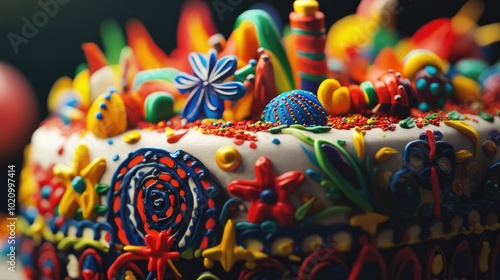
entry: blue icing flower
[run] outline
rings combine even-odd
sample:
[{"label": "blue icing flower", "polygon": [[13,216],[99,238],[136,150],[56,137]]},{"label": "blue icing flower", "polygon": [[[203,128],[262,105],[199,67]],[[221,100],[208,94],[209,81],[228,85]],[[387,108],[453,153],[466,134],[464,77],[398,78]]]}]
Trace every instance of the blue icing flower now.
[{"label": "blue icing flower", "polygon": [[[438,133],[428,130],[422,136],[423,140],[416,140],[407,144],[404,151],[404,160],[403,162],[404,168],[393,175],[391,179],[391,189],[395,194],[401,186],[406,188],[411,187],[413,179],[419,185],[432,191],[434,199],[434,215],[437,217],[441,215],[441,191],[451,185],[455,177],[456,169],[456,157],[454,147],[450,144],[443,141],[437,141],[443,136]],[[411,194],[411,192],[404,191],[403,193]]]},{"label": "blue icing flower", "polygon": [[174,78],[175,85],[182,94],[189,93],[189,97],[187,99],[181,115],[189,121],[195,121],[202,113],[202,106],[204,116],[208,118],[221,118],[224,111],[224,100],[236,100],[242,97],[246,92],[246,88],[243,83],[235,81],[225,82],[227,78],[233,75],[237,67],[237,61],[235,56],[226,56],[218,60],[216,50],[210,49],[208,56],[194,52],[189,55],[189,62],[195,76],[185,73],[180,73]]}]

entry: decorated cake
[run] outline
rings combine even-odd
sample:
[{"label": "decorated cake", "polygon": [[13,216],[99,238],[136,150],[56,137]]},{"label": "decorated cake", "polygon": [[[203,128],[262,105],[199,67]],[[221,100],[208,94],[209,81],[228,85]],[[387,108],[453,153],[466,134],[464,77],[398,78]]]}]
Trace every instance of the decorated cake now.
[{"label": "decorated cake", "polygon": [[455,17],[432,20],[409,38],[400,38],[394,24],[383,21],[384,13],[394,8],[394,1],[362,1],[356,13],[325,27],[325,15],[315,0],[297,0],[283,30],[271,8],[250,9],[239,16],[229,37],[218,33],[205,2],[187,0],[179,22],[177,48],[168,55],[159,47],[139,20],[130,21],[123,32],[118,24],[108,21],[103,27],[103,46],[86,42],[82,46],[87,62],[78,69],[74,77],[64,77],[55,82],[47,100],[51,115],[39,126],[26,150],[20,193],[23,236],[20,249],[26,276],[31,279],[457,279],[500,279],[500,70],[483,51],[489,43],[470,20],[478,4],[470,2]]}]

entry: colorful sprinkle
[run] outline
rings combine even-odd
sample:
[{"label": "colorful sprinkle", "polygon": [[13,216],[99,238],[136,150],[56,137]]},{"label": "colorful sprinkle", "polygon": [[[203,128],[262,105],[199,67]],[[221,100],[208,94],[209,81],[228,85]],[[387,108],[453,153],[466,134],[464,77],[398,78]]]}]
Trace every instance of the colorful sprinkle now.
[{"label": "colorful sprinkle", "polygon": [[119,160],[119,155],[117,154],[115,154],[112,158],[113,161],[115,161]]},{"label": "colorful sprinkle", "polygon": [[141,138],[141,135],[139,131],[134,131],[127,133],[122,137],[125,142],[129,144],[134,144],[138,142]]},{"label": "colorful sprinkle", "polygon": [[273,138],[272,141],[273,144],[278,145],[281,143],[279,139],[275,138]]},{"label": "colorful sprinkle", "polygon": [[415,120],[413,118],[409,117],[405,119],[400,121],[399,124],[399,126],[403,128],[408,129],[415,127]]}]

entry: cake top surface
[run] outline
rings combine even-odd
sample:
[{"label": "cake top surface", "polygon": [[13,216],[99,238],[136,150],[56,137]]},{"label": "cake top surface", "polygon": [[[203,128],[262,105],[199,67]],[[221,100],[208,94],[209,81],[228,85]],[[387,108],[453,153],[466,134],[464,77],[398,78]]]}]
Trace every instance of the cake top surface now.
[{"label": "cake top surface", "polygon": [[[361,1],[356,13],[345,17],[328,27],[317,0],[296,0],[288,24],[279,30],[281,24],[272,8],[247,10],[238,17],[228,38],[217,32],[207,5],[201,1],[186,1],[178,24],[177,48],[169,54],[161,50],[140,21],[131,19],[124,32],[117,23],[109,21],[102,25],[104,49],[93,43],[81,44],[88,63],[81,66],[74,77],[61,77],[54,85],[49,95],[48,105],[50,113],[58,119],[49,121],[62,127],[85,129],[100,138],[112,137],[136,128],[157,130],[195,128],[205,133],[230,137],[239,131],[268,131],[273,127],[296,125],[307,127],[326,126],[335,129],[371,129],[394,130],[398,127],[423,126],[472,114],[487,120],[498,114],[500,69],[498,64],[492,64],[483,50],[492,41],[484,36],[487,26],[479,27],[471,23],[481,9],[480,4],[469,2],[452,18],[439,18],[424,25],[410,38],[400,38],[393,21],[397,19],[397,3],[393,1]],[[384,19],[388,12],[392,17],[391,23]]]}]

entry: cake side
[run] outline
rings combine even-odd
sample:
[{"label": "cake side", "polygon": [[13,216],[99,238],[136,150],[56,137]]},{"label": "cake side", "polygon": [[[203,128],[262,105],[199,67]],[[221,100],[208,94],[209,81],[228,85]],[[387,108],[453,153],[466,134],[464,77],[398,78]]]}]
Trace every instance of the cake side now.
[{"label": "cake side", "polygon": [[[95,43],[82,44],[88,65],[79,68],[75,76],[58,79],[49,95],[50,116],[34,134],[27,151],[20,196],[22,202],[23,260],[28,278],[78,279],[323,279],[332,277],[343,279],[497,278],[500,255],[500,193],[499,68],[482,57],[470,58],[445,40],[473,40],[456,30],[452,23],[465,15],[430,23],[412,37],[393,44],[361,29],[364,23],[374,23],[381,34],[396,35],[396,31],[380,22],[391,1],[369,13],[359,11],[326,30],[325,17],[315,0],[297,0],[283,36],[268,11],[258,9],[245,11],[237,20],[229,38],[217,33],[207,6],[201,1],[187,1],[179,23],[178,49],[167,55],[154,42],[143,24],[135,19],[126,25],[127,42],[116,42],[106,47],[121,50],[119,59],[107,57]],[[111,35],[122,34],[118,26],[109,23],[103,29]]]}]

